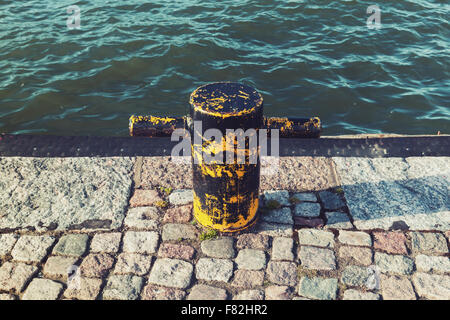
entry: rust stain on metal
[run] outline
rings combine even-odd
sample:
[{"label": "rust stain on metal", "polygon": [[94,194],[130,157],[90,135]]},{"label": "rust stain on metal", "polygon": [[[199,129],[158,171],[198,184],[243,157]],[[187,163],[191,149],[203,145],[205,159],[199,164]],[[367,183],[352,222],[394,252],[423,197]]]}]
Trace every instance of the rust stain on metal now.
[{"label": "rust stain on metal", "polygon": [[[262,126],[262,97],[253,88],[235,83],[215,83],[197,88],[190,97],[192,121],[202,121],[202,131],[198,132],[191,128],[191,136],[196,136],[199,140],[192,138],[193,177],[194,195],[194,216],[201,225],[223,232],[234,232],[248,228],[257,220],[260,169],[259,148],[251,151],[248,146],[248,135],[244,146],[240,145],[235,137],[227,136],[227,129],[237,130],[258,129]],[[205,137],[204,132],[211,128],[218,129],[222,134],[222,138],[216,141]],[[248,160],[251,153],[257,153],[257,164],[251,164]],[[230,164],[229,159],[225,160],[225,155],[230,152],[234,156]],[[244,163],[238,163],[238,154],[243,154],[245,159]],[[205,161],[205,156],[214,161]]]}]

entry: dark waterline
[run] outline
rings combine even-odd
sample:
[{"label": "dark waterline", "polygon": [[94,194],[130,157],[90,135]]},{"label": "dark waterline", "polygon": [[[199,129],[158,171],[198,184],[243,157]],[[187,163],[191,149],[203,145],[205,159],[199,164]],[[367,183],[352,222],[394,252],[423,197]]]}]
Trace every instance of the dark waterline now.
[{"label": "dark waterline", "polygon": [[[450,28],[448,20],[450,6],[446,0],[376,1],[381,10],[381,29],[367,29],[367,6],[376,4],[370,1],[333,1],[325,0],[303,1],[213,1],[205,0],[167,1],[157,0],[145,3],[137,0],[123,1],[32,1],[0,1],[0,132],[70,135],[128,135],[128,119],[131,114],[146,114],[179,116],[186,113],[189,95],[197,86],[214,81],[239,81],[257,88],[263,96],[266,116],[318,116],[324,121],[324,135],[360,133],[388,133],[421,134],[450,133]],[[69,30],[66,24],[68,16],[67,7],[75,3],[81,10],[81,30]]]}]

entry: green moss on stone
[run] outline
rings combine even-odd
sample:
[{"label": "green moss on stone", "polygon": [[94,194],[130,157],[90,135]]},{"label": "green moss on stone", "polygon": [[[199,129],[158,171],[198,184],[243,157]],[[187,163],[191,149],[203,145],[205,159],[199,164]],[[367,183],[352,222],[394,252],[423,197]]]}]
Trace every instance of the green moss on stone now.
[{"label": "green moss on stone", "polygon": [[279,202],[275,200],[268,200],[270,201],[266,201],[265,205],[265,209],[266,208],[270,210],[272,210],[280,208],[281,206]]},{"label": "green moss on stone", "polygon": [[170,204],[166,201],[157,201],[155,204],[155,206],[162,208],[167,208],[169,205]]},{"label": "green moss on stone", "polygon": [[218,236],[218,232],[215,230],[207,230],[209,231],[202,232],[199,236],[199,240],[201,241],[213,239],[217,237]]},{"label": "green moss on stone", "polygon": [[169,187],[159,187],[159,190],[167,196],[171,194],[173,190],[173,188]]}]

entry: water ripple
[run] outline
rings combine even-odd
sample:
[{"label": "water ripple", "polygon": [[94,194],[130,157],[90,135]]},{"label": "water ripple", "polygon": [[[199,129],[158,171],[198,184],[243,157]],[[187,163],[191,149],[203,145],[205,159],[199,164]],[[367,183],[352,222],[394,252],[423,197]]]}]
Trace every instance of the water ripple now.
[{"label": "water ripple", "polygon": [[73,1],[31,1],[4,1],[0,2],[0,131],[18,133],[84,134],[103,135],[127,135],[128,116],[132,114],[182,115],[186,112],[189,93],[199,85],[214,81],[240,81],[256,87],[263,94],[266,115],[310,116],[315,115],[322,117],[326,134],[390,132],[415,134],[422,133],[450,132],[450,87],[449,52],[450,30],[448,15],[450,5],[443,1],[431,0],[380,1],[382,29],[370,31],[366,26],[368,1],[295,0],[274,2],[269,0],[218,1],[204,0],[166,1],[156,0],[149,3],[133,0],[123,3],[106,0],[76,2],[81,10],[81,30],[68,30],[66,9]]}]

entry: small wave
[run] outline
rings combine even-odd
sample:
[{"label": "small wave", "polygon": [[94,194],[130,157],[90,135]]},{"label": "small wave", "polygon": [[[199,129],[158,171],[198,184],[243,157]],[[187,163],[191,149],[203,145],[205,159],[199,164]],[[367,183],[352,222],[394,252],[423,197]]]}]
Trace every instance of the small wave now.
[{"label": "small wave", "polygon": [[0,132],[31,133],[127,135],[128,116],[132,114],[181,115],[186,113],[189,94],[199,85],[214,81],[240,81],[255,87],[263,94],[265,111],[268,115],[321,116],[327,135],[365,132],[434,133],[438,130],[449,133],[450,43],[448,13],[450,6],[442,1],[430,0],[381,2],[381,30],[371,30],[366,27],[368,1],[272,1],[268,0],[220,1],[151,1],[103,2],[79,1],[81,29],[69,30],[67,26],[67,2],[57,2],[31,0],[23,3],[11,2],[0,4],[0,18],[4,27],[0,29],[0,69]]}]

